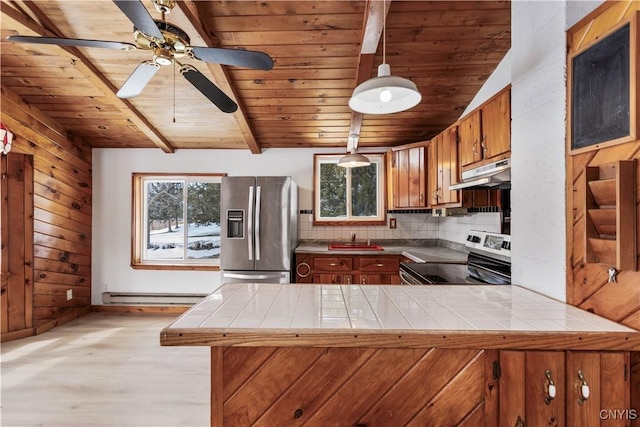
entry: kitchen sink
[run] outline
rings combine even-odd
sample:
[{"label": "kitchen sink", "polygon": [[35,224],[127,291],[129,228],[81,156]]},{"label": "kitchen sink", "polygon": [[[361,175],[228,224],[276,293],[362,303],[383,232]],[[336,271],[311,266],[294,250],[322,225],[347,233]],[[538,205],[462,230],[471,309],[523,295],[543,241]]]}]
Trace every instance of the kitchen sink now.
[{"label": "kitchen sink", "polygon": [[333,242],[328,244],[328,250],[363,250],[384,251],[383,247],[376,244],[363,242]]}]

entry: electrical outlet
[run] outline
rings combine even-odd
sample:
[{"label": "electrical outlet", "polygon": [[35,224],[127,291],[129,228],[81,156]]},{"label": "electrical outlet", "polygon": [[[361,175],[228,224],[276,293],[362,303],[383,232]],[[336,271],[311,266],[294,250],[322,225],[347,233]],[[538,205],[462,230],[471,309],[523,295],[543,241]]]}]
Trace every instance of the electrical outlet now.
[{"label": "electrical outlet", "polygon": [[73,293],[72,289],[68,289],[66,292],[66,298],[67,300],[71,300],[73,297]]},{"label": "electrical outlet", "polygon": [[396,218],[390,218],[390,220],[389,225],[390,229],[396,229],[397,227],[397,225]]}]

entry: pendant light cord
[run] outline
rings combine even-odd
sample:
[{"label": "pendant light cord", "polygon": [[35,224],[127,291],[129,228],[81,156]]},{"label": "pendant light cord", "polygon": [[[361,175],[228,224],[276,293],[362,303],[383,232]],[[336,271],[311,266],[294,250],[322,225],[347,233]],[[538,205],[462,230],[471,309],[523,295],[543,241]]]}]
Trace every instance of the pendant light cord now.
[{"label": "pendant light cord", "polygon": [[383,30],[382,34],[383,40],[383,64],[386,63],[386,17],[387,13],[386,6],[386,0],[383,0]]}]

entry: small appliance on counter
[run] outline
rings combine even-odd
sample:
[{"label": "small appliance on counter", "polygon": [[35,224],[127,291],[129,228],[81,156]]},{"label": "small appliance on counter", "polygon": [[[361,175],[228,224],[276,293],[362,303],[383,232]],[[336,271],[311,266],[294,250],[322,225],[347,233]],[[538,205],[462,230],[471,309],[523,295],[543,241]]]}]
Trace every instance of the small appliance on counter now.
[{"label": "small appliance on counter", "polygon": [[290,177],[223,177],[221,185],[221,211],[223,218],[221,230],[221,283],[252,282],[290,283],[293,258],[293,252],[298,242],[298,191],[297,186]]},{"label": "small appliance on counter", "polygon": [[409,285],[430,284],[486,284],[507,285],[511,284],[511,239],[509,235],[475,230],[471,230],[465,245],[469,250],[466,264],[454,263],[428,263],[406,262],[400,264],[400,276],[403,284]]}]

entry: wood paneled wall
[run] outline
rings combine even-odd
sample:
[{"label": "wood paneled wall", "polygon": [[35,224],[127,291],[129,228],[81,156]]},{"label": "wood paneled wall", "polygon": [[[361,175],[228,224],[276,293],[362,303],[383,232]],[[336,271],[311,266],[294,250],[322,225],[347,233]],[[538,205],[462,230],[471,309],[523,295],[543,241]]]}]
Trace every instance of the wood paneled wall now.
[{"label": "wood paneled wall", "polygon": [[[568,244],[567,263],[567,299],[569,303],[626,325],[640,329],[640,271],[628,269],[620,271],[616,278],[616,283],[609,283],[608,269],[612,265],[587,261],[585,239],[587,215],[585,211],[586,185],[586,166],[596,167],[622,160],[636,159],[635,181],[636,189],[636,203],[634,211],[636,216],[636,224],[640,224],[640,211],[637,204],[640,199],[640,140],[629,142],[567,156],[567,219],[568,229],[567,240]],[[609,1],[602,5],[568,31],[569,55],[580,50],[608,33],[623,21],[628,20],[640,13],[640,2],[625,2]],[[636,247],[640,248],[640,227],[636,227]],[[637,74],[631,85],[631,90],[638,90]],[[638,108],[632,108],[632,112],[638,113]],[[633,230],[623,230],[623,233],[629,233]],[[632,52],[636,45],[631,43]]]},{"label": "wood paneled wall", "polygon": [[[24,258],[24,264],[33,268],[32,311],[32,333],[37,334],[84,314],[91,310],[91,267],[92,185],[91,174],[92,154],[88,145],[68,134],[64,127],[50,119],[39,110],[27,104],[16,94],[2,85],[1,92],[1,122],[15,134],[12,152],[31,156],[33,168],[33,215],[27,220],[33,220],[33,261]],[[67,292],[72,289],[73,298],[67,301]]]}]

